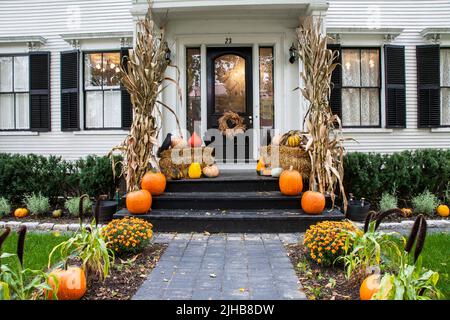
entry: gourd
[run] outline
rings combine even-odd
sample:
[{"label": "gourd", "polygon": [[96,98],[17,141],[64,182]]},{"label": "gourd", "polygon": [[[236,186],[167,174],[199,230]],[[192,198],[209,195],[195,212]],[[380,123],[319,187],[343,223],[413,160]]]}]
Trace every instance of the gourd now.
[{"label": "gourd", "polygon": [[272,178],[273,177],[278,178],[278,176],[279,178],[283,170],[282,168],[276,167],[278,168],[273,168],[271,171]]},{"label": "gourd", "polygon": [[289,170],[284,170],[281,174],[279,180],[279,186],[280,190],[283,195],[294,196],[298,195],[302,192],[303,186],[302,177],[300,173],[295,170],[294,171],[292,165]]},{"label": "gourd", "polygon": [[150,193],[146,190],[141,190],[137,191],[129,192],[126,197],[126,206],[129,212],[133,214],[144,214],[148,212],[150,210],[152,202],[152,198]]},{"label": "gourd", "polygon": [[446,205],[439,205],[436,210],[438,215],[442,217],[448,217],[450,213],[450,210],[448,206]]},{"label": "gourd", "polygon": [[[67,270],[57,269],[50,273],[48,283],[51,288],[56,291],[56,285],[54,279],[55,277],[58,281],[58,287],[56,295],[59,300],[78,300],[83,297],[87,290],[86,283],[86,277],[83,269],[79,267],[69,267]],[[49,290],[47,294],[48,299],[52,299],[53,291]]]},{"label": "gourd", "polygon": [[194,147],[200,147],[203,143],[202,139],[194,132],[188,141],[189,146]]},{"label": "gourd", "polygon": [[164,191],[166,187],[166,179],[164,175],[160,172],[147,172],[143,177],[141,183],[141,189],[143,189],[149,191],[152,196],[156,196],[161,195]]},{"label": "gourd", "polygon": [[18,218],[22,218],[26,217],[29,213],[28,209],[24,208],[17,208],[14,212],[14,216]]},{"label": "gourd", "polygon": [[306,191],[302,196],[301,201],[301,205],[304,212],[308,214],[315,215],[322,213],[325,207],[325,197],[322,193],[314,191]]},{"label": "gourd", "polygon": [[301,139],[300,136],[296,135],[291,135],[293,136],[289,136],[287,142],[290,147],[296,147],[300,146]]},{"label": "gourd", "polygon": [[260,158],[257,163],[256,170],[258,174],[261,174],[261,171],[265,169],[265,164],[263,160],[261,159],[263,158]]},{"label": "gourd", "polygon": [[219,174],[219,170],[217,166],[215,165],[210,165],[212,166],[208,166],[204,167],[202,171],[205,176],[211,178],[217,177]]},{"label": "gourd", "polygon": [[373,295],[374,294],[380,290],[380,278],[378,274],[375,274],[368,276],[362,283],[360,287],[360,300],[371,300],[371,299]]},{"label": "gourd", "polygon": [[61,209],[57,209],[52,212],[52,216],[55,218],[60,218],[62,215],[62,211]]},{"label": "gourd", "polygon": [[200,165],[201,164],[197,162],[193,162],[189,167],[188,171],[188,175],[191,179],[195,179],[200,178],[202,174],[202,170]]}]

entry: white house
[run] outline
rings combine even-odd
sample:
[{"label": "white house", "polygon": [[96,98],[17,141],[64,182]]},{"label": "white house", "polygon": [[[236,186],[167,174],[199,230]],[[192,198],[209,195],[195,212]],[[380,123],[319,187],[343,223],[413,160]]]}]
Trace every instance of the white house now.
[{"label": "white house", "polygon": [[[192,130],[194,121],[200,121],[196,129],[203,133],[217,124],[217,119],[226,108],[239,112],[253,129],[275,129],[282,132],[292,129],[301,129],[306,104],[296,87],[300,86],[301,61],[293,60],[296,29],[306,16],[312,15],[323,20],[323,31],[333,38],[332,47],[341,51],[341,67],[333,76],[334,88],[331,100],[333,110],[341,115],[345,134],[358,140],[346,144],[348,150],[384,152],[388,153],[407,149],[428,148],[450,148],[450,2],[446,0],[383,0],[378,1],[328,0],[154,0],[153,11],[156,22],[166,27],[171,60],[181,71],[180,83],[183,93],[180,103],[175,86],[165,91],[163,100],[174,108],[183,127]],[[133,43],[136,20],[143,17],[147,9],[147,0],[1,0],[0,5],[0,152],[19,153],[56,154],[68,159],[76,159],[91,154],[105,154],[125,137],[130,123],[130,110],[126,92],[122,90],[114,74],[121,57]],[[172,132],[176,129],[174,116],[165,114],[164,132]],[[260,134],[254,134],[250,158],[256,160]]]}]

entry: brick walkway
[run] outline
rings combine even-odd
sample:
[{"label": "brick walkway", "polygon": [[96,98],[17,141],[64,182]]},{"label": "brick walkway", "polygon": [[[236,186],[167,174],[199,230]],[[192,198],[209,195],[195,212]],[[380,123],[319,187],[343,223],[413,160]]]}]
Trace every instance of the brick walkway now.
[{"label": "brick walkway", "polygon": [[306,299],[299,283],[292,265],[283,246],[283,242],[290,243],[297,242],[298,234],[215,234],[211,235],[195,234],[158,234],[154,242],[169,243],[168,247],[155,268],[132,299],[138,300],[167,299],[171,300],[222,299],[228,300],[245,299],[277,300],[282,299]]}]

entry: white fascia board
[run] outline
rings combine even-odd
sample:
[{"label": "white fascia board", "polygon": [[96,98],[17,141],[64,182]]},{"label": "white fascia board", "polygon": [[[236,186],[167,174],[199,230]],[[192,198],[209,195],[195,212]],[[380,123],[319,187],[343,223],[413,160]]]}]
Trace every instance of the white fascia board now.
[{"label": "white fascia board", "polygon": [[44,37],[40,36],[6,36],[4,37],[0,37],[0,44],[23,44],[32,43],[40,45],[44,45],[46,43],[46,39]]}]

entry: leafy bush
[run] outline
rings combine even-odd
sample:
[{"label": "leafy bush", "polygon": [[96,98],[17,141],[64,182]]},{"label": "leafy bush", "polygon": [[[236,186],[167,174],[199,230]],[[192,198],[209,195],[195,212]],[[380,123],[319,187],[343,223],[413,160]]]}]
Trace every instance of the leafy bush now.
[{"label": "leafy bush", "polygon": [[413,196],[422,192],[426,189],[435,194],[439,197],[443,197],[447,182],[450,181],[450,150],[430,149],[423,149],[414,151],[405,151],[388,155],[386,154],[353,152],[347,154],[344,160],[345,164],[345,172],[344,183],[347,192],[351,192],[357,197],[364,197],[373,203],[380,201],[382,190],[392,190],[396,188],[396,193],[399,199],[409,199]]},{"label": "leafy bush", "polygon": [[413,208],[416,213],[422,213],[428,215],[433,215],[434,212],[436,208],[439,204],[439,202],[435,195],[434,195],[430,192],[427,189],[426,191],[413,198],[412,199]]},{"label": "leafy bush", "polygon": [[[66,201],[64,206],[68,211],[70,215],[74,217],[78,217],[79,213],[80,205],[80,197],[76,197]],[[88,198],[83,201],[82,207],[83,205],[83,214],[86,214],[92,210],[92,201]]]},{"label": "leafy bush", "polygon": [[24,201],[24,203],[28,209],[29,209],[32,214],[41,215],[48,213],[50,209],[50,205],[49,200],[48,198],[43,196],[39,193],[38,194],[26,195]]},{"label": "leafy bush", "polygon": [[4,216],[9,215],[11,211],[11,207],[10,204],[6,198],[2,197],[0,197],[0,218]]},{"label": "leafy bush", "polygon": [[131,217],[126,217],[122,219],[113,219],[103,230],[103,235],[107,243],[108,247],[118,255],[141,252],[150,242],[153,234],[152,228],[152,224],[142,219]]},{"label": "leafy bush", "polygon": [[[331,266],[337,259],[345,254],[345,245],[349,235],[343,231],[362,232],[354,225],[348,221],[325,221],[316,224],[309,227],[305,234],[304,240],[305,252],[308,257],[317,263],[324,266]],[[349,249],[353,243],[349,242],[348,247]]]},{"label": "leafy bush", "polygon": [[398,201],[397,197],[393,194],[387,193],[383,193],[379,204],[380,210],[381,212],[385,212],[391,209],[393,209],[398,207]]}]

